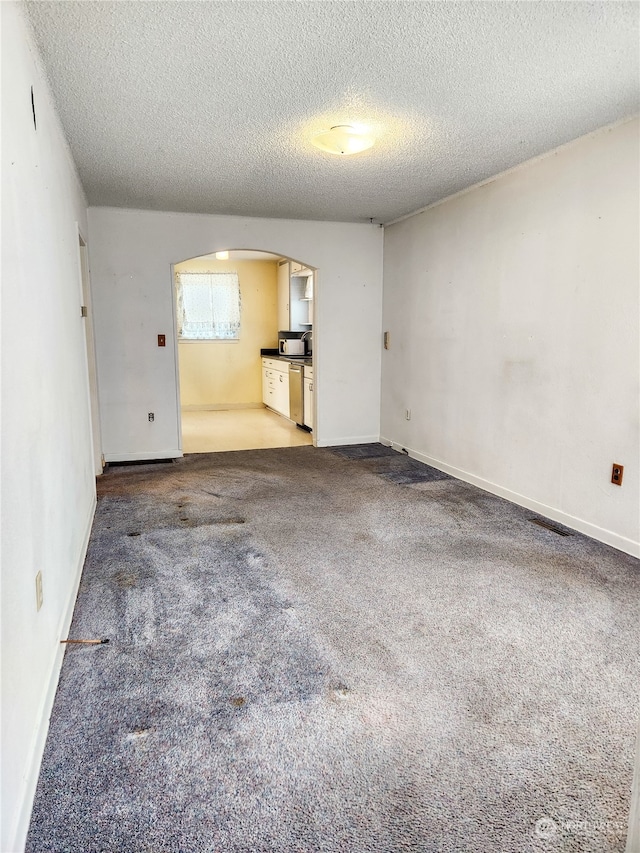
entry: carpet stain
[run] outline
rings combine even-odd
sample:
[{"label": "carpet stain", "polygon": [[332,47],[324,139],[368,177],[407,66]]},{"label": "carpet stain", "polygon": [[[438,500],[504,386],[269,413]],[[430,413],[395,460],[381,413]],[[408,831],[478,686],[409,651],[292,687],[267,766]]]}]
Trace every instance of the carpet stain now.
[{"label": "carpet stain", "polygon": [[194,527],[212,525],[226,526],[241,525],[246,523],[246,519],[238,516],[218,518],[201,515],[200,517],[194,518],[186,516],[182,516],[178,519],[184,526]]},{"label": "carpet stain", "polygon": [[354,543],[363,543],[370,542],[373,538],[370,532],[362,531],[360,532],[356,532],[353,537]]},{"label": "carpet stain", "polygon": [[142,729],[137,729],[130,733],[126,737],[127,742],[138,742],[147,738],[149,734],[149,729],[141,728]]},{"label": "carpet stain", "polygon": [[342,684],[338,685],[330,688],[329,693],[330,697],[335,701],[341,702],[346,700],[351,696],[351,692],[347,686]]},{"label": "carpet stain", "polygon": [[123,571],[119,571],[112,576],[115,583],[124,588],[131,588],[136,586],[138,579],[137,575]]}]

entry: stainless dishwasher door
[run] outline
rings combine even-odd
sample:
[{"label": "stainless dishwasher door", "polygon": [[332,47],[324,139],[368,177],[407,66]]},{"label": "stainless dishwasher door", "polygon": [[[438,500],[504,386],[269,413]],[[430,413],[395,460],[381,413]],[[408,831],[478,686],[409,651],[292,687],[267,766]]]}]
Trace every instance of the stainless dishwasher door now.
[{"label": "stainless dishwasher door", "polygon": [[304,425],[304,420],[303,406],[304,396],[303,392],[304,370],[303,365],[290,363],[289,366],[289,391],[290,417],[297,425]]}]

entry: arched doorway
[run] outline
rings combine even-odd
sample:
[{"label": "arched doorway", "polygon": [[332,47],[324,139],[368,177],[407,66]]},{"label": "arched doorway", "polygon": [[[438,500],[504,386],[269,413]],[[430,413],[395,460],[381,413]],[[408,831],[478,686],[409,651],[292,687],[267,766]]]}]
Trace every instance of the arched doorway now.
[{"label": "arched doorway", "polygon": [[178,389],[182,452],[191,453],[312,445],[315,413],[313,386],[313,306],[316,271],[295,260],[264,251],[231,249],[186,260],[173,266],[177,385]]}]

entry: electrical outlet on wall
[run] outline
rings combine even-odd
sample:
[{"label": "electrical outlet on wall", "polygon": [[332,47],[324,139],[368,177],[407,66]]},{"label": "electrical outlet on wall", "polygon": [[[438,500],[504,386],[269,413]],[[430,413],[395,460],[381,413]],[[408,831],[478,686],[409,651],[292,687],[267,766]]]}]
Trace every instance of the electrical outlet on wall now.
[{"label": "electrical outlet on wall", "polygon": [[624,470],[624,466],[617,463],[613,463],[612,468],[611,482],[616,485],[622,485],[623,474]]},{"label": "electrical outlet on wall", "polygon": [[35,582],[36,588],[36,600],[37,612],[41,609],[43,602],[42,572],[40,570],[36,576]]}]

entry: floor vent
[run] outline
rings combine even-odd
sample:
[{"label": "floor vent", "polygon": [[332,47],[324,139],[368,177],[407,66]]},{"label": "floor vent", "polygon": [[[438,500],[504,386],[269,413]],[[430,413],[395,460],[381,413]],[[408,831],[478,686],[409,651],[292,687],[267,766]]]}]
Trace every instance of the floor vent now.
[{"label": "floor vent", "polygon": [[543,518],[531,518],[530,521],[535,524],[561,536],[572,536],[572,531]]},{"label": "floor vent", "polygon": [[130,460],[118,461],[113,461],[106,463],[106,468],[123,467],[131,467],[151,465],[156,465],[173,464],[175,460],[172,458],[162,458],[160,459]]}]

